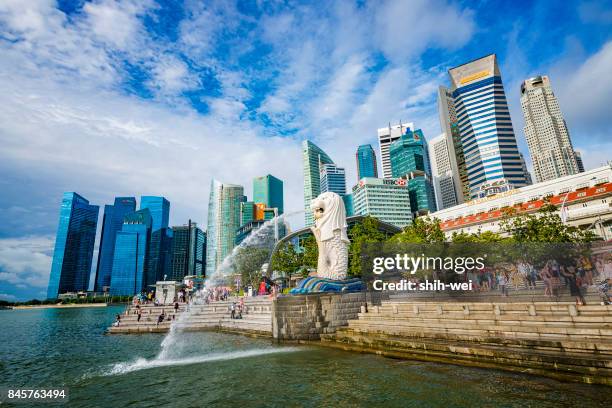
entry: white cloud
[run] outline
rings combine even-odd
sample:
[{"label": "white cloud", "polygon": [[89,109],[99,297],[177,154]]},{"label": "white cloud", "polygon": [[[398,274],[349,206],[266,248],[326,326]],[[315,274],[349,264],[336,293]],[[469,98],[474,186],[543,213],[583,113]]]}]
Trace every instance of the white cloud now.
[{"label": "white cloud", "polygon": [[29,237],[0,239],[0,284],[6,285],[7,283],[15,286],[43,288],[47,286],[50,272],[54,239],[50,236],[31,236]]},{"label": "white cloud", "polygon": [[137,33],[143,28],[138,17],[149,7],[153,4],[149,1],[134,1],[126,0],[122,1],[112,0],[100,0],[90,3],[86,3],[83,8],[87,18],[85,22],[94,34],[95,38],[111,45],[115,48],[123,50],[130,47],[132,42],[138,38]]}]

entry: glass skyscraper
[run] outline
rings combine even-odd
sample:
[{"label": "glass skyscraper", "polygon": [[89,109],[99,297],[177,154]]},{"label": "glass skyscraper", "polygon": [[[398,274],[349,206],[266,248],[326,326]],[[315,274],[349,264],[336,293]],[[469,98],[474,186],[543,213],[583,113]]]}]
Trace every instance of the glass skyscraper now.
[{"label": "glass skyscraper", "polygon": [[94,291],[101,292],[110,287],[113,260],[116,237],[117,232],[121,230],[125,216],[136,211],[136,199],[133,197],[116,197],[113,205],[105,205],[98,257],[96,272],[96,277]]},{"label": "glass skyscraper", "polygon": [[243,186],[222,183],[216,180],[212,180],[211,183],[208,210],[207,243],[206,250],[206,275],[211,276],[216,271],[217,267],[231,252],[235,244],[235,240],[236,232],[240,226],[240,204],[245,201]]},{"label": "glass skyscraper", "polygon": [[526,182],[522,167],[499,68],[497,63],[496,56],[492,54],[448,70],[452,83],[452,94],[467,173],[470,198],[476,198],[491,195],[514,188],[526,186]]},{"label": "glass skyscraper", "polygon": [[373,148],[369,143],[365,145],[360,145],[357,150],[356,154],[357,174],[358,180],[367,177],[371,177],[378,178],[378,173],[376,157],[375,152]]},{"label": "glass skyscraper", "polygon": [[410,196],[410,207],[415,215],[421,215],[436,211],[434,191],[431,175],[431,169],[429,161],[428,146],[423,134],[420,129],[413,131],[408,127],[404,134],[397,140],[391,144],[389,149],[392,175],[395,178],[404,178],[408,180],[408,188]]},{"label": "glass skyscraper", "polygon": [[154,285],[157,281],[164,280],[164,275],[169,275],[171,272],[171,263],[173,239],[173,230],[169,228],[162,228],[158,230],[151,232],[151,238],[148,246],[149,250],[147,262],[146,280],[147,290],[150,285]]},{"label": "glass skyscraper", "polygon": [[320,167],[320,193],[329,192],[333,192],[342,196],[346,195],[346,178],[345,169],[337,166],[334,164],[322,164]]},{"label": "glass skyscraper", "polygon": [[173,227],[174,236],[172,247],[172,254],[171,271],[168,276],[168,280],[181,281],[185,276],[196,275],[200,276],[204,275],[206,235],[196,224],[190,221],[187,225]]},{"label": "glass skyscraper", "polygon": [[115,295],[132,295],[137,294],[146,289],[147,279],[147,266],[148,244],[150,240],[152,218],[148,209],[142,209],[125,216],[121,231],[117,232],[111,282],[110,294]]},{"label": "glass skyscraper", "polygon": [[141,198],[140,209],[149,209],[152,220],[152,231],[156,231],[161,228],[168,228],[169,222],[170,203],[166,198],[157,196],[142,196]]},{"label": "glass skyscraper", "polygon": [[314,224],[314,220],[312,212],[310,208],[311,201],[321,193],[320,178],[320,164],[333,164],[333,162],[329,156],[321,149],[313,143],[308,140],[304,140],[302,144],[303,152],[304,195],[305,221],[305,226],[311,226]]},{"label": "glass skyscraper", "polygon": [[67,192],[63,195],[52,263],[47,293],[47,298],[56,299],[60,293],[82,291],[88,290],[99,210],[99,206],[90,205],[88,200],[74,192]]},{"label": "glass skyscraper", "polygon": [[268,175],[254,178],[253,181],[253,201],[256,203],[264,203],[267,208],[278,208],[278,215],[282,214],[284,210],[283,205],[283,181],[269,174]]}]

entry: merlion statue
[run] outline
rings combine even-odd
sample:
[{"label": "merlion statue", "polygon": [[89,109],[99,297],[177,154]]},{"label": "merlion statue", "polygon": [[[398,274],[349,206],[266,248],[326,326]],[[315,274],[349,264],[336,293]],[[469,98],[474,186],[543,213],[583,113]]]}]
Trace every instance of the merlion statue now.
[{"label": "merlion statue", "polygon": [[311,209],[314,213],[315,225],[311,229],[316,240],[318,249],[318,259],[316,276],[310,276],[306,278],[295,288],[291,290],[291,294],[304,294],[322,292],[351,292],[363,290],[364,286],[359,278],[347,279],[348,265],[348,250],[350,242],[347,235],[347,229],[346,212],[343,200],[337,193],[327,192],[320,195],[311,202]]},{"label": "merlion statue", "polygon": [[311,209],[314,213],[315,225],[311,229],[317,242],[318,252],[317,277],[338,280],[343,280],[347,278],[348,262],[348,245],[350,242],[347,235],[346,210],[342,199],[338,194],[331,192],[327,192],[320,195],[311,202]]}]

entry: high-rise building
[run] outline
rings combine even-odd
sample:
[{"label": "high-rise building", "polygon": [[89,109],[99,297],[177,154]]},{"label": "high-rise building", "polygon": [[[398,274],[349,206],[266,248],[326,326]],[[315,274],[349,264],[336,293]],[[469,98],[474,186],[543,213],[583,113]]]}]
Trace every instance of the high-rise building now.
[{"label": "high-rise building", "polygon": [[436,210],[434,191],[433,184],[431,178],[431,168],[429,162],[428,146],[421,130],[411,130],[409,127],[402,136],[391,144],[389,149],[392,175],[395,178],[404,178],[408,180],[408,187],[410,195],[410,206],[415,216],[419,215],[423,215]]},{"label": "high-rise building", "polygon": [[121,231],[117,231],[110,289],[110,294],[123,296],[137,294],[147,289],[147,275],[149,243],[151,236],[152,217],[148,208],[145,208],[125,216]]},{"label": "high-rise building", "polygon": [[110,286],[116,236],[117,232],[120,231],[123,224],[124,217],[136,210],[136,199],[133,197],[116,197],[113,205],[105,205],[96,271],[96,277],[94,291],[98,292],[107,291]]},{"label": "high-rise building", "polygon": [[269,174],[268,175],[254,178],[253,181],[253,201],[256,203],[261,203],[265,204],[266,208],[278,208],[278,215],[283,214],[284,209],[283,204],[283,181]]},{"label": "high-rise building", "polygon": [[525,174],[526,184],[529,185],[533,184],[532,178],[530,173],[528,170],[526,162],[523,154],[521,153],[519,153],[521,161],[521,165],[524,173]]},{"label": "high-rise building", "polygon": [[436,199],[436,205],[438,209],[448,208],[458,204],[458,201],[454,183],[447,138],[445,132],[435,138],[431,139],[429,143],[430,160],[432,169],[432,180],[434,187],[434,191]]},{"label": "high-rise building", "polygon": [[142,196],[141,198],[140,209],[149,209],[152,220],[152,231],[155,231],[161,228],[168,228],[169,220],[170,202],[166,198],[157,196]]},{"label": "high-rise building", "polygon": [[74,192],[67,192],[63,195],[51,269],[47,293],[47,298],[54,299],[61,293],[83,291],[88,290],[99,210],[99,206],[90,205],[88,200]]},{"label": "high-rise building", "polygon": [[147,263],[146,284],[148,286],[153,285],[158,281],[165,280],[164,276],[171,274],[171,263],[173,239],[173,230],[170,228],[162,228],[152,232],[149,245],[149,251]]},{"label": "high-rise building", "polygon": [[526,182],[522,167],[498,64],[495,55],[492,54],[448,70],[452,84],[452,93],[469,186],[470,198],[476,198],[494,194],[514,188],[525,186]]},{"label": "high-rise building", "polygon": [[579,151],[575,151],[575,159],[577,164],[578,170],[579,173],[585,172],[584,164],[582,158],[581,154]]},{"label": "high-rise building", "polygon": [[333,162],[329,156],[321,149],[313,143],[308,140],[304,140],[302,144],[303,152],[304,191],[305,219],[305,225],[309,226],[313,225],[314,221],[313,215],[310,206],[312,200],[321,194],[320,181],[320,166],[323,164],[333,164]]},{"label": "high-rise building", "polygon": [[354,215],[368,215],[402,228],[408,225],[412,222],[412,212],[410,206],[410,196],[406,179],[395,179],[363,178],[352,188]]},{"label": "high-rise building", "polygon": [[243,225],[248,223],[249,222],[254,220],[255,214],[255,203],[252,201],[245,201],[240,203],[240,225]]},{"label": "high-rise building", "polygon": [[190,276],[195,275],[199,276],[204,275],[206,240],[206,234],[198,227],[196,223],[189,221],[187,225],[172,227],[173,233],[173,241],[171,255],[171,270],[168,276],[168,280],[182,281],[185,276]]},{"label": "high-rise building", "polygon": [[333,192],[342,196],[346,195],[346,178],[345,169],[337,166],[334,164],[322,164],[320,167],[320,193],[329,192]]},{"label": "high-rise building", "polygon": [[568,130],[557,100],[552,90],[548,76],[537,76],[524,81],[521,86],[521,105],[525,121],[524,131],[533,165],[536,181],[541,182],[578,173],[579,172],[574,150],[571,142]]},{"label": "high-rise building", "polygon": [[356,155],[357,172],[358,180],[367,177],[371,177],[378,178],[378,173],[376,156],[375,152],[373,148],[369,143],[365,145],[360,145],[357,150]]},{"label": "high-rise building", "polygon": [[355,215],[354,214],[354,210],[353,195],[354,194],[350,193],[345,195],[342,198],[344,202],[347,217]]},{"label": "high-rise building", "polygon": [[216,270],[218,265],[222,263],[226,256],[230,254],[235,245],[235,235],[237,230],[240,226],[240,204],[245,201],[243,186],[230,184],[225,184],[216,180],[212,180],[211,185],[208,209],[207,244],[206,247],[206,275],[211,276]]},{"label": "high-rise building", "polygon": [[380,128],[378,130],[378,137],[381,156],[382,169],[383,173],[383,178],[391,178],[391,165],[389,153],[389,145],[400,138],[405,132],[407,128],[414,129],[414,123],[402,123],[400,120],[400,123],[396,125],[389,124],[388,127]]}]

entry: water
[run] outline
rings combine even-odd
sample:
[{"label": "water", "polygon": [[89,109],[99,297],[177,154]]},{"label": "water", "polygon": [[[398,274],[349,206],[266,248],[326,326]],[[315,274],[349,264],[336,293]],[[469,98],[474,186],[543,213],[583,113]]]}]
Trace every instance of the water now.
[{"label": "water", "polygon": [[141,407],[164,406],[189,407],[287,407],[308,406],[353,407],[357,406],[414,407],[596,407],[608,405],[609,387],[562,383],[553,380],[498,371],[439,364],[394,360],[367,354],[357,354],[316,347],[277,346],[266,340],[216,333],[184,333],[186,347],[169,359],[158,359],[163,334],[127,335],[104,335],[105,330],[122,307],[103,308],[0,311],[0,386],[26,387],[68,387],[70,391],[69,407]]}]

